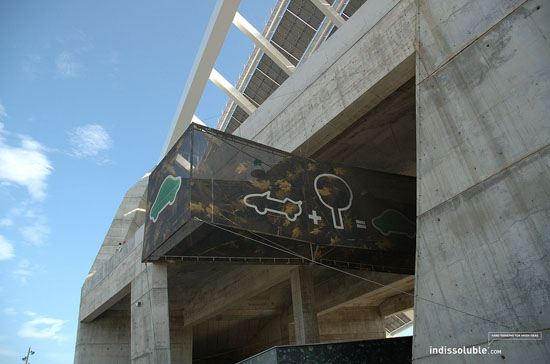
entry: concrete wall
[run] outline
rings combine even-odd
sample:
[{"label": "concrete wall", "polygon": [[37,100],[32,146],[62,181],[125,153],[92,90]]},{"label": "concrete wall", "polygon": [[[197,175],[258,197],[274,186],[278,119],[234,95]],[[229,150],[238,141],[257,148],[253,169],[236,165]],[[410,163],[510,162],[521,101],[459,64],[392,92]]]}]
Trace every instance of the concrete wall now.
[{"label": "concrete wall", "polygon": [[145,270],[138,274],[131,284],[131,355],[132,363],[156,364],[171,363],[168,297],[168,288],[166,264],[155,264],[147,263]]},{"label": "concrete wall", "polygon": [[[550,61],[550,1],[475,0],[370,0],[282,85],[234,134],[282,149],[310,156],[413,77],[416,56],[418,223],[414,361],[439,362],[444,359],[428,353],[429,347],[486,344],[488,331],[542,331],[548,336],[550,293],[550,225],[550,167],[550,120]],[[75,362],[84,363],[117,347],[122,352],[110,361],[148,358],[155,353],[158,363],[173,354],[178,357],[189,356],[189,338],[194,331],[170,333],[165,274],[155,281],[140,261],[143,232],[141,228],[119,253],[113,253],[114,244],[106,244],[82,289],[81,312]],[[222,312],[224,305],[251,297],[289,277],[284,267],[269,267],[269,271],[254,270],[254,277],[242,269],[236,269],[219,280],[204,285],[184,309],[186,326],[199,324]],[[505,361],[543,362],[550,355],[549,340],[493,343],[492,348],[501,348]],[[108,308],[132,291],[132,321],[125,312],[124,328],[107,319],[113,314]],[[125,234],[116,234],[117,241],[136,227],[125,220]],[[132,325],[134,349],[130,354],[128,333]],[[446,356],[445,361],[465,362],[461,356]],[[320,322],[321,334],[334,327]],[[160,312],[147,304],[154,301],[160,303]],[[502,362],[501,355],[482,358]],[[171,338],[178,342],[179,348],[169,346]],[[134,197],[132,206],[139,206],[142,201]],[[280,328],[280,322],[273,320],[270,325]],[[372,331],[380,334],[379,325]],[[318,297],[331,297],[326,292]]]},{"label": "concrete wall", "polygon": [[107,310],[101,317],[90,323],[83,322],[79,322],[74,362],[81,364],[109,363],[116,364],[126,364],[130,362],[130,313],[129,308],[126,310]]},{"label": "concrete wall", "polygon": [[[415,318],[414,361],[430,363],[440,362],[443,358],[429,354],[429,347],[458,347],[485,344],[489,331],[543,331],[543,335],[549,335],[550,313],[547,309],[550,303],[550,173],[550,45],[550,1],[484,0],[417,0],[417,131],[418,227],[416,289]],[[492,343],[491,349],[502,349],[502,354],[483,357],[484,362],[543,362],[550,357],[550,339],[539,341],[510,341]],[[464,362],[461,356],[445,356],[445,362]],[[432,303],[428,299],[469,313],[467,314]]]},{"label": "concrete wall", "polygon": [[384,318],[380,313],[377,307],[346,307],[331,312],[320,317],[319,320],[319,331],[321,342],[350,341],[354,340],[377,339],[385,338],[386,334],[384,328]]},{"label": "concrete wall", "polygon": [[415,5],[413,0],[369,0],[313,55],[304,62],[289,79],[284,82],[233,134],[284,150],[306,156],[310,156],[414,76],[414,39]]}]

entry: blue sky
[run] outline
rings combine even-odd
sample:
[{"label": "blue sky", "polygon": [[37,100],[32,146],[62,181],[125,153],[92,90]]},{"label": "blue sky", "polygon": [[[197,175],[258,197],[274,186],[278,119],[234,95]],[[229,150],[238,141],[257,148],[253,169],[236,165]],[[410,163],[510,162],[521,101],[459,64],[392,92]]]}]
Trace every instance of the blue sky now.
[{"label": "blue sky", "polygon": [[[0,0],[0,321],[0,363],[19,362],[31,345],[35,352],[32,363],[72,363],[81,287],[121,200],[127,190],[157,163],[183,88],[216,0],[190,1],[24,1]],[[253,47],[252,43],[233,26],[215,68],[234,84]],[[196,113],[207,125],[215,126],[228,98],[209,83]],[[239,12],[261,31],[275,1],[243,0]]]}]

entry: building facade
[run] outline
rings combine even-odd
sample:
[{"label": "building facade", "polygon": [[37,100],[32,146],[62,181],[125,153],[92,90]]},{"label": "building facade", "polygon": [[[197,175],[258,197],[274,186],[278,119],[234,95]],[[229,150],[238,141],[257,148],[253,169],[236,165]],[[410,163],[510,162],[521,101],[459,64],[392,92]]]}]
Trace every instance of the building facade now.
[{"label": "building facade", "polygon": [[[497,341],[489,345],[502,354],[483,356],[483,362],[544,362],[549,359],[550,295],[550,95],[550,1],[546,0],[401,0],[335,1],[328,11],[321,0],[279,1],[263,33],[253,32],[236,14],[239,1],[220,0],[217,4],[195,66],[168,136],[165,153],[173,146],[194,117],[197,96],[189,90],[202,89],[209,78],[232,97],[220,122],[220,130],[303,157],[416,178],[416,266],[414,275],[360,270],[337,271],[320,265],[263,265],[165,260],[153,263],[142,263],[149,174],[136,183],[124,197],[82,289],[75,363],[234,363],[278,345],[386,338],[389,319],[414,308],[414,333],[411,361],[422,363],[475,361],[470,356],[435,354],[430,348],[488,346],[490,332],[542,332],[542,340]],[[220,47],[231,23],[249,32],[258,44],[243,78],[231,89],[212,72],[215,59],[207,51]],[[313,34],[299,27],[303,21],[317,30]]]}]

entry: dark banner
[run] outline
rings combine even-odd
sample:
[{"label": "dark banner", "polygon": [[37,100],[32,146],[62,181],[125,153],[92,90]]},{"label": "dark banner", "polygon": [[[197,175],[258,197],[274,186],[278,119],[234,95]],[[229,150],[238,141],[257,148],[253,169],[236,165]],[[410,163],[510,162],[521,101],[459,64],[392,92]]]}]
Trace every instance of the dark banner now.
[{"label": "dark banner", "polygon": [[[280,239],[284,246],[292,249],[294,243],[301,255],[311,252],[313,246],[361,249],[373,252],[392,252],[410,257],[415,252],[415,178],[327,164],[296,156],[206,127],[192,125],[150,176],[143,260],[150,260],[169,255],[194,256],[229,256],[254,257],[264,254],[267,259],[275,252],[250,241],[239,245],[243,235],[258,233],[269,241]],[[327,253],[327,248],[313,253],[313,257]],[[199,228],[205,221],[210,228]],[[221,227],[217,233],[211,230],[216,226]],[[228,230],[240,232],[231,236]],[[233,243],[235,250],[227,253]]]}]

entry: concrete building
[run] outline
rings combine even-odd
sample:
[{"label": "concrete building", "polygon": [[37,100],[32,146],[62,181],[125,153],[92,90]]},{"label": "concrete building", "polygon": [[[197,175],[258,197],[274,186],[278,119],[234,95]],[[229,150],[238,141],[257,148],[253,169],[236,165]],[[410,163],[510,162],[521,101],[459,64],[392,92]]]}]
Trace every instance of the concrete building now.
[{"label": "concrete building", "polygon": [[[216,262],[172,262],[142,263],[148,173],[126,193],[82,289],[75,363],[235,363],[277,345],[385,338],[399,314],[415,309],[412,360],[420,363],[511,362],[544,363],[550,358],[550,312],[550,114],[550,0],[403,0],[333,1],[332,6],[321,0],[280,0],[262,34],[237,13],[239,0],[218,0],[168,136],[163,155],[175,144],[192,120],[204,86],[210,79],[231,97],[218,129],[297,155],[334,163],[416,177],[416,270],[414,275],[352,270],[350,275],[318,265],[244,265]],[[212,68],[232,22],[258,45],[236,86],[231,85]],[[430,348],[488,346],[489,332],[542,332],[542,340],[496,341],[489,346],[502,352],[496,356],[446,355],[430,352]]]}]

